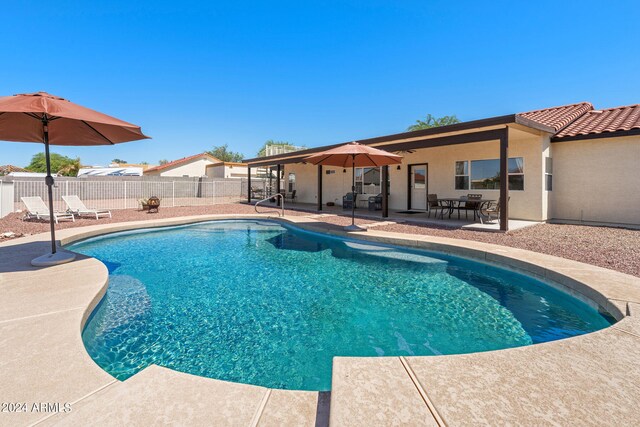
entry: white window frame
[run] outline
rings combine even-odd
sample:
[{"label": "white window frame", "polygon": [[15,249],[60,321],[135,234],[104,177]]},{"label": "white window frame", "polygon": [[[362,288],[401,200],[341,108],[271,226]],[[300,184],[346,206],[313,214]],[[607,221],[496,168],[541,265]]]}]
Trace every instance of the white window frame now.
[{"label": "white window frame", "polygon": [[549,156],[550,157],[545,157],[545,165],[544,163],[545,171],[545,180],[544,184],[545,188],[545,191],[549,192],[553,191],[553,158]]},{"label": "white window frame", "polygon": [[[454,161],[454,190],[472,191],[471,190],[472,163],[475,161],[492,160],[500,160],[498,159],[491,158],[489,159],[459,160]],[[519,158],[522,159],[522,173],[508,173],[507,178],[507,186],[509,181],[508,177],[511,176],[522,175],[523,179],[523,189],[519,190],[513,190],[509,189],[509,191],[526,191],[525,168],[525,160],[524,156],[515,156],[513,157],[509,157],[508,160]],[[455,164],[459,162],[467,162],[467,174],[461,175],[457,174],[455,168]],[[467,188],[461,189],[455,188],[456,182],[455,183],[456,178],[461,176],[467,177]],[[473,191],[499,191],[499,189],[473,189]]]},{"label": "white window frame", "polygon": [[[470,161],[468,160],[459,160],[454,162],[454,190],[469,190],[470,186]],[[456,182],[458,177],[466,177],[467,179],[467,188],[462,189],[456,188]],[[465,174],[457,174],[456,165],[458,163],[466,163],[466,169],[467,173]]]},{"label": "white window frame", "polygon": [[[358,187],[358,182],[360,182],[361,183],[360,188],[362,192],[364,189],[364,185],[363,181],[364,175],[364,170],[367,169],[378,169],[379,171],[379,176],[380,178],[377,187],[382,188],[382,172],[381,167],[356,167],[354,172],[355,174],[355,178],[356,190]],[[358,179],[358,171],[361,171],[360,175],[360,179]],[[356,194],[371,194],[369,193],[364,193],[360,192]]]}]

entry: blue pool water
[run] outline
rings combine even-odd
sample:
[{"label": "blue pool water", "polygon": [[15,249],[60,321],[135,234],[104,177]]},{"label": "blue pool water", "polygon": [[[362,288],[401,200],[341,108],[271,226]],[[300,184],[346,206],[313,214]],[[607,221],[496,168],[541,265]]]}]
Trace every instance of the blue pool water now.
[{"label": "blue pool water", "polygon": [[90,355],[101,367],[118,379],[125,379],[151,364],[207,377],[285,389],[330,390],[332,357],[337,356],[380,356],[457,354],[522,346],[574,336],[608,327],[610,320],[586,304],[532,278],[479,263],[435,253],[412,251],[329,237],[266,221],[245,220],[211,222],[179,227],[113,234],[71,245],[69,249],[98,258],[108,266],[110,274],[109,290],[85,327],[82,338]]}]

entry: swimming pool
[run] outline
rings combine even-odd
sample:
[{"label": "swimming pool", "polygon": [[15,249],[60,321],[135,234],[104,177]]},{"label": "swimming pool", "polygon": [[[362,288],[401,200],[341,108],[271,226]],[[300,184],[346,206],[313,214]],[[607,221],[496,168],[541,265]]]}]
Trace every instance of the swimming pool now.
[{"label": "swimming pool", "polygon": [[70,245],[68,249],[98,258],[109,267],[110,281],[107,293],[84,327],[83,339],[88,352],[98,365],[118,379],[124,380],[152,363],[205,377],[285,389],[330,390],[332,356],[385,356],[455,354],[517,347],[579,335],[608,327],[613,321],[588,305],[533,278],[484,264],[443,254],[403,249],[311,233],[279,222],[252,220],[233,220],[111,234]]}]

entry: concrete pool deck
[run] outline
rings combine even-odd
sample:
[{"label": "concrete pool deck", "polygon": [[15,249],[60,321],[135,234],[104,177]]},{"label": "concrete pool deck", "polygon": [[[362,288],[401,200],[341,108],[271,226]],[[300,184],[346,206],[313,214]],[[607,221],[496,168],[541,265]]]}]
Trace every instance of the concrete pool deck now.
[{"label": "concrete pool deck", "polygon": [[[48,250],[48,233],[7,241],[0,245],[0,403],[27,403],[26,412],[0,410],[0,425],[145,425],[164,424],[264,426],[303,425],[418,425],[521,424],[535,425],[631,425],[640,423],[640,317],[640,278],[590,265],[523,250],[470,241],[369,230],[348,235],[360,239],[447,252],[515,269],[548,281],[582,299],[599,305],[621,321],[604,330],[564,340],[505,350],[450,356],[360,358],[334,358],[331,393],[275,390],[199,377],[152,365],[124,382],[115,380],[92,361],[82,344],[81,331],[87,318],[106,290],[109,275],[105,266],[95,259],[82,256],[68,264],[40,269],[30,266],[30,260]],[[270,218],[266,215],[212,215],[98,225],[57,231],[62,244],[105,233],[138,228],[174,225],[216,219],[243,218]],[[283,219],[302,228],[346,236],[341,228],[296,215]],[[71,404],[71,412],[63,412],[65,403]]]}]

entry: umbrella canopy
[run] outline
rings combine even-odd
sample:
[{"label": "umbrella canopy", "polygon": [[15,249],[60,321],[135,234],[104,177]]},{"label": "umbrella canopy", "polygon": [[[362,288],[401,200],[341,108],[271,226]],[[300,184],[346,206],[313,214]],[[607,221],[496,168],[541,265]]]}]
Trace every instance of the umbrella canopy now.
[{"label": "umbrella canopy", "polygon": [[375,167],[401,163],[402,157],[398,155],[390,153],[386,151],[360,144],[356,142],[353,142],[337,147],[306,157],[303,161],[317,165],[323,165],[343,167],[352,166],[352,224],[345,228],[350,231],[361,231],[364,230],[355,225],[355,210],[356,198],[355,175],[355,167]]},{"label": "umbrella canopy", "polygon": [[54,265],[72,260],[75,256],[70,253],[57,253],[56,249],[53,207],[53,190],[54,181],[51,175],[49,145],[83,146],[108,145],[149,138],[141,132],[140,127],[72,103],[65,99],[51,95],[45,92],[39,92],[4,97],[0,97],[0,140],[19,142],[42,142],[45,147],[47,174],[45,181],[48,191],[51,240],[51,253],[32,260],[32,264],[36,266]]},{"label": "umbrella canopy", "polygon": [[360,144],[356,142],[353,142],[309,156],[304,159],[308,163],[342,167],[371,167],[382,166],[400,163],[402,159],[400,155],[393,154],[386,151]]},{"label": "umbrella canopy", "polygon": [[42,92],[0,97],[0,140],[19,142],[39,142],[44,143],[44,131],[43,120],[48,120],[48,143],[54,145],[79,146],[108,145],[149,138],[141,132],[140,127],[70,102],[65,99]]}]

